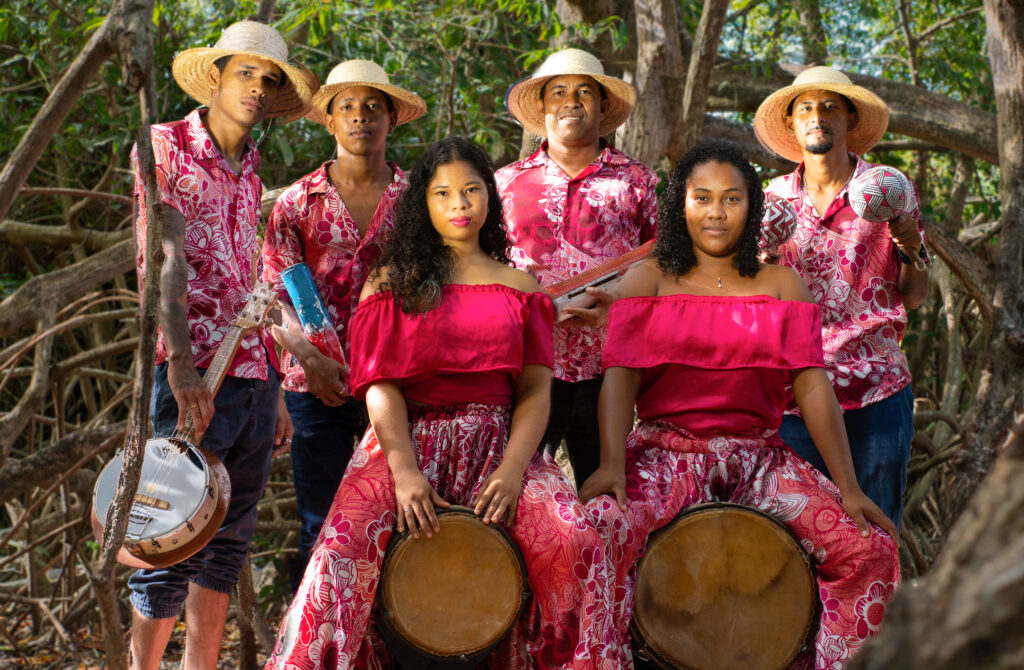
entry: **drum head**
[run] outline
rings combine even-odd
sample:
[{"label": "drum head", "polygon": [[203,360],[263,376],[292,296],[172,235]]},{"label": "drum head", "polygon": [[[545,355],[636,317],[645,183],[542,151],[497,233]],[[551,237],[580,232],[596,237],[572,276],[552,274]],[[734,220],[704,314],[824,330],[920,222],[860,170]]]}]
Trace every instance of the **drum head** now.
[{"label": "drum head", "polygon": [[435,657],[469,655],[491,647],[502,639],[520,613],[524,597],[525,579],[521,559],[514,545],[501,530],[492,525],[484,525],[471,511],[439,511],[440,533],[415,539],[406,534],[393,543],[385,560],[380,587],[380,606],[389,626],[408,643]]},{"label": "drum head", "polygon": [[672,667],[694,670],[780,670],[789,666],[802,649],[816,621],[817,587],[807,555],[784,526],[757,510],[736,505],[717,505],[689,511],[650,537],[646,552],[637,566],[635,608],[631,629],[658,660]]}]

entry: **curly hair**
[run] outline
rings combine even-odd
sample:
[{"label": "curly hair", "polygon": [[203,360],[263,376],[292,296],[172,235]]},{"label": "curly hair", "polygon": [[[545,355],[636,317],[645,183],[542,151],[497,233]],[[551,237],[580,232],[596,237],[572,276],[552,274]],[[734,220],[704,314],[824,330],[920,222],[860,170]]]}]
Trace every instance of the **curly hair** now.
[{"label": "curly hair", "polygon": [[684,155],[677,163],[672,172],[665,192],[658,223],[658,237],[653,254],[661,271],[680,277],[690,271],[697,263],[693,242],[686,225],[685,204],[687,182],[696,167],[709,162],[717,162],[735,166],[742,176],[746,186],[749,204],[746,222],[732,263],[741,276],[754,277],[759,270],[758,252],[761,224],[764,214],[764,194],[759,177],[750,163],[739,150],[729,144],[721,142],[710,142],[701,144]]},{"label": "curly hair", "polygon": [[449,137],[433,144],[415,164],[408,175],[409,187],[399,200],[395,214],[394,227],[370,276],[379,276],[382,268],[387,268],[387,278],[381,288],[392,292],[395,301],[405,313],[419,313],[428,311],[437,305],[441,298],[441,287],[452,281],[453,263],[450,249],[432,225],[427,206],[427,190],[439,167],[459,161],[467,162],[486,184],[488,200],[487,216],[479,234],[479,240],[482,250],[500,263],[509,264],[509,242],[491,161],[486,151],[478,145],[461,137]]}]

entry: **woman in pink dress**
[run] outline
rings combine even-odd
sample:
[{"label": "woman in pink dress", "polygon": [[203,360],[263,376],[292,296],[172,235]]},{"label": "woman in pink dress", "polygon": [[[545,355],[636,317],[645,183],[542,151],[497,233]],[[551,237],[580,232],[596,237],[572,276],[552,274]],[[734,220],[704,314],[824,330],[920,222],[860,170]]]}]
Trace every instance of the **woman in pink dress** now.
[{"label": "woman in pink dress", "polygon": [[508,266],[506,229],[489,159],[483,149],[461,138],[448,138],[431,147],[410,173],[410,186],[399,205],[393,237],[364,290],[352,324],[352,384],[356,397],[366,397],[371,424],[346,471],[298,592],[286,616],[268,668],[373,668],[390,666],[390,656],[372,633],[372,609],[385,549],[392,534],[408,528],[414,538],[440,531],[434,507],[471,506],[486,522],[503,522],[523,555],[533,595],[513,635],[524,642],[528,659],[517,653],[518,644],[504,644],[488,661],[493,668],[615,668],[612,615],[607,608],[608,578],[601,538],[590,524],[571,485],[555,464],[536,453],[548,416],[553,348],[553,306],[532,277]]},{"label": "woman in pink dress", "polygon": [[[603,356],[605,375],[600,397],[601,467],[581,488],[581,498],[604,539],[613,571],[613,595],[618,640],[627,658],[628,625],[633,609],[633,576],[649,534],[672,521],[683,508],[714,499],[748,505],[773,516],[792,530],[814,561],[822,609],[813,657],[798,658],[798,667],[841,668],[860,644],[878,629],[884,608],[900,578],[894,526],[857,485],[839,407],[823,365],[818,308],[799,276],[788,268],[757,263],[757,243],[765,199],[756,172],[737,150],[721,144],[701,145],[679,160],[668,185],[654,257],[629,270],[618,288],[620,298],[610,308],[608,337]],[[835,481],[835,485],[782,444],[777,434],[788,393],[792,392]],[[640,421],[634,428],[634,406]]]}]

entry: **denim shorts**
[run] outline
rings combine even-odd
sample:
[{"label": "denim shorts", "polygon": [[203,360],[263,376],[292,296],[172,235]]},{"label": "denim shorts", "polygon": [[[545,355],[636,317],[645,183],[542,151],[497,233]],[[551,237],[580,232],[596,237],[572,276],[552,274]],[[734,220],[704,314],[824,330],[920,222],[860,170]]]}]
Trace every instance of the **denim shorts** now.
[{"label": "denim shorts", "polygon": [[[230,593],[237,582],[257,520],[257,504],[267,481],[277,417],[279,377],[270,367],[267,381],[226,376],[214,400],[215,413],[201,445],[223,461],[231,480],[231,498],[226,517],[216,535],[203,549],[184,561],[165,568],[138,571],[129,578],[131,604],[145,617],[157,619],[176,617],[187,595],[189,582],[220,593]],[[176,428],[178,408],[167,380],[167,363],[156,365],[150,410],[154,437],[171,435]]]},{"label": "denim shorts", "polygon": [[[862,489],[898,527],[902,517],[904,492],[913,434],[913,396],[909,385],[894,395],[856,410],[846,410],[843,415],[857,480]],[[779,432],[780,436],[787,445],[827,476],[831,477],[820,454],[814,444],[802,419],[788,415],[783,418]]]}]

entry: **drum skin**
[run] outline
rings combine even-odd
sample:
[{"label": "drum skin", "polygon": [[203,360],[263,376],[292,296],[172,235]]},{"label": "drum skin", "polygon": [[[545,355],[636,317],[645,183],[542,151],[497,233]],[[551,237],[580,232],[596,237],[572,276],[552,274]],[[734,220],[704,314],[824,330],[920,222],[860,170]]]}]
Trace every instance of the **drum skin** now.
[{"label": "drum skin", "polygon": [[725,503],[713,503],[689,508],[668,525],[651,535],[645,553],[637,565],[635,606],[631,627],[641,658],[646,650],[656,663],[664,667],[691,670],[780,670],[789,667],[798,654],[813,642],[819,610],[817,586],[808,556],[785,526],[756,509]]},{"label": "drum skin", "polygon": [[441,531],[428,538],[422,533],[420,539],[413,539],[407,531],[393,537],[385,556],[377,598],[377,616],[384,637],[390,644],[396,637],[426,659],[466,659],[483,657],[503,639],[521,613],[528,592],[523,560],[515,544],[500,526],[483,523],[469,508],[453,507],[436,509]]}]

